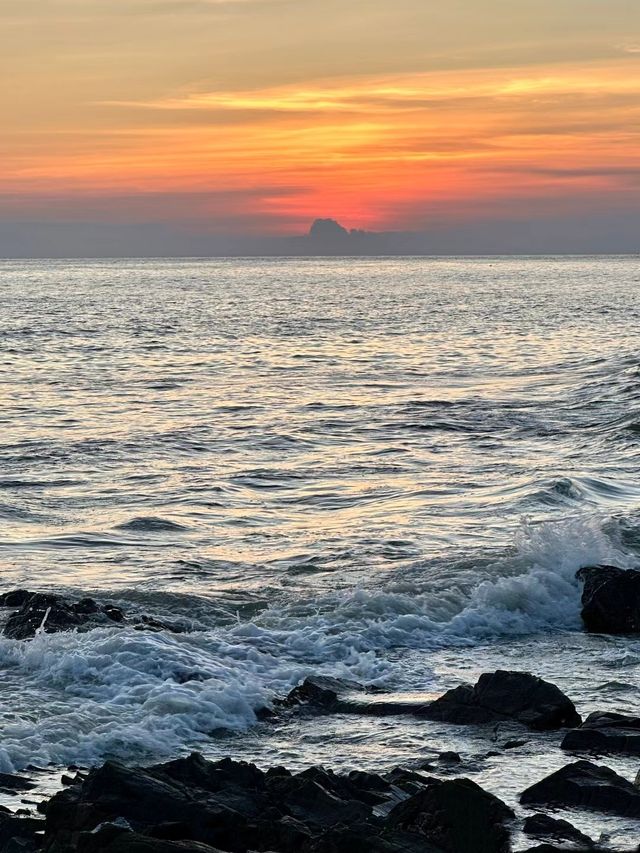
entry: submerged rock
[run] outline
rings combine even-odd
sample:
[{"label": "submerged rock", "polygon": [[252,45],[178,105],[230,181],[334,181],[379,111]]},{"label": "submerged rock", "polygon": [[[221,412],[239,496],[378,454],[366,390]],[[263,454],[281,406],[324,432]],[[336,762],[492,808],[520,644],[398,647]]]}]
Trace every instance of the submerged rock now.
[{"label": "submerged rock", "polygon": [[631,755],[640,755],[640,717],[626,715],[609,712],[595,712],[588,716],[581,727],[569,731],[565,736],[561,744],[562,750],[600,754],[617,753]]},{"label": "submerged rock", "polygon": [[481,675],[475,686],[466,684],[449,691],[431,704],[424,714],[429,719],[458,724],[484,724],[508,720],[514,720],[534,730],[549,730],[579,725],[581,720],[571,700],[555,685],[528,673],[498,670],[494,673]]},{"label": "submerged rock", "polygon": [[520,797],[520,802],[525,805],[561,807],[572,807],[618,815],[624,817],[640,818],[640,790],[630,782],[607,767],[597,765],[587,761],[579,761],[562,768],[524,791]]},{"label": "submerged rock", "polygon": [[578,571],[576,577],[584,582],[582,594],[582,617],[586,631],[594,633],[617,634],[630,634],[640,632],[640,571],[626,570],[612,566],[603,565],[583,568]]},{"label": "submerged rock", "polygon": [[100,605],[88,597],[74,603],[56,594],[33,593],[21,590],[3,597],[5,601],[22,601],[20,609],[10,615],[4,627],[3,634],[12,639],[27,639],[33,637],[40,628],[46,633],[50,633],[80,629],[86,630],[123,621],[124,615],[119,609],[108,605]]}]

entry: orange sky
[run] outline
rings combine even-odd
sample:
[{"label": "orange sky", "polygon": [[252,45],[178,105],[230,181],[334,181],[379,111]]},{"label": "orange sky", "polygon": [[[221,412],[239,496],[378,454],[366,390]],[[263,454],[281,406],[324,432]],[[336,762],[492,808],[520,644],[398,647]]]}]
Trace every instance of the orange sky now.
[{"label": "orange sky", "polygon": [[105,0],[0,0],[0,21],[7,46],[1,58],[3,133],[0,142],[0,220],[169,223],[173,227],[203,233],[294,233],[304,231],[315,216],[334,216],[352,228],[426,230],[436,223],[578,213],[587,206],[604,211],[637,210],[640,185],[640,4],[635,0],[450,0],[447,4],[422,0]]}]

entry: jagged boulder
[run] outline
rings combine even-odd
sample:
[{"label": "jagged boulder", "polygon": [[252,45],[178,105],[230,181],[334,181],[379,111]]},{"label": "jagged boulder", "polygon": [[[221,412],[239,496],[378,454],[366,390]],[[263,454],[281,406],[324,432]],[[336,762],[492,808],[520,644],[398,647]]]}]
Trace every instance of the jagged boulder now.
[{"label": "jagged boulder", "polygon": [[516,721],[534,730],[550,730],[579,725],[581,720],[571,700],[555,685],[529,673],[499,670],[494,673],[481,675],[476,685],[462,685],[449,691],[430,705],[423,714],[429,719],[458,724],[483,724],[511,720]]},{"label": "jagged boulder", "polygon": [[632,634],[640,632],[640,571],[626,570],[612,566],[602,565],[582,568],[578,571],[576,577],[584,582],[582,594],[582,609],[581,613],[584,625],[588,632],[610,634]]},{"label": "jagged boulder", "polygon": [[541,807],[572,807],[635,818],[640,818],[640,789],[636,788],[633,784],[610,769],[587,761],[579,761],[566,766],[525,790],[519,798],[523,805]]},{"label": "jagged boulder", "polygon": [[394,827],[423,836],[440,850],[450,853],[506,853],[510,848],[510,836],[507,824],[515,817],[513,811],[496,797],[486,792],[471,780],[462,778],[448,781],[434,781],[427,788],[394,807],[389,815],[389,824]]},{"label": "jagged boulder", "polygon": [[[282,853],[468,853],[507,853],[510,808],[469,780],[442,781],[420,776],[413,798],[392,779],[369,773],[337,774],[318,766],[294,775],[282,767],[264,772],[251,764],[227,760],[211,762],[196,754],[149,768],[130,768],[113,761],[74,780],[46,804],[45,850],[49,853],[192,853],[267,851]],[[470,839],[482,838],[480,846],[468,847]]]},{"label": "jagged boulder", "polygon": [[640,755],[640,717],[607,712],[594,712],[583,722],[582,726],[566,733],[561,745],[564,750],[584,753]]},{"label": "jagged boulder", "polygon": [[588,836],[583,833],[566,820],[557,819],[545,814],[536,814],[526,818],[523,827],[523,834],[536,839],[554,843],[559,842],[566,842],[581,845],[587,848],[595,846],[595,842]]}]

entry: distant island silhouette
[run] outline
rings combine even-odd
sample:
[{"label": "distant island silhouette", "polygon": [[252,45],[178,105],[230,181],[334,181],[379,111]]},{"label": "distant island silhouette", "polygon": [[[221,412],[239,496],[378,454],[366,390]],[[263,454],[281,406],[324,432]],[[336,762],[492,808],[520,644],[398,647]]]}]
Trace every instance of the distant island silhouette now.
[{"label": "distant island silhouette", "polygon": [[391,232],[370,232],[358,229],[347,229],[339,222],[332,218],[317,218],[312,223],[308,233],[304,239],[310,251],[315,251],[319,254],[361,254],[374,253],[379,249],[389,248],[389,243],[399,236]]}]

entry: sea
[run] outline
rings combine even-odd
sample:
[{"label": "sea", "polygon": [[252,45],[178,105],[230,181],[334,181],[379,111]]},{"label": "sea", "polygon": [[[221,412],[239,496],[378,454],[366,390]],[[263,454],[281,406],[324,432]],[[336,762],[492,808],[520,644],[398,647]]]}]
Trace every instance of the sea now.
[{"label": "sea", "polygon": [[[503,751],[502,736],[408,718],[342,716],[259,719],[255,714],[311,674],[333,674],[401,693],[431,696],[497,668],[528,670],[561,686],[583,715],[599,709],[638,713],[640,638],[589,636],[581,629],[579,567],[601,563],[640,568],[640,257],[360,258],[1,261],[0,271],[0,590],[23,588],[86,595],[181,625],[183,634],[116,627],[83,633],[40,634],[28,642],[0,638],[0,772],[39,767],[92,766],[112,757],[135,765],[156,762],[193,751],[298,769],[314,764],[345,770],[413,767],[453,748],[465,759],[465,774],[516,806],[519,791],[572,760],[560,751],[558,733],[531,735],[516,749]],[[638,840],[639,826],[582,813],[570,819],[588,832]],[[633,781],[639,760],[609,757],[603,762]]]}]

